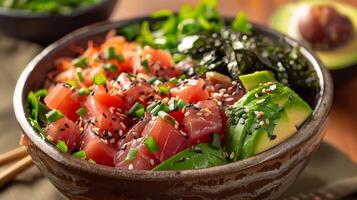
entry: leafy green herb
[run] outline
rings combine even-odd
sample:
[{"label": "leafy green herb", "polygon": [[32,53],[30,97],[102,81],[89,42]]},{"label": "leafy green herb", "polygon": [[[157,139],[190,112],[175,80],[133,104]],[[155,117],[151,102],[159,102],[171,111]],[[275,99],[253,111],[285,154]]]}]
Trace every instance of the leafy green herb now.
[{"label": "leafy green herb", "polygon": [[55,110],[52,110],[46,114],[46,118],[49,124],[50,123],[57,121],[59,119],[63,118],[64,116],[59,110],[53,109]]},{"label": "leafy green herb", "polygon": [[98,74],[94,76],[94,84],[97,85],[104,85],[105,87],[107,79],[105,75],[103,74]]},{"label": "leafy green herb", "polygon": [[146,73],[150,73],[150,69],[148,60],[146,59],[145,59],[141,61],[141,65],[144,69]]},{"label": "leafy green herb", "polygon": [[75,89],[79,88],[79,85],[77,81],[75,80],[69,80],[65,83],[67,83],[73,88],[77,88]]},{"label": "leafy green herb", "polygon": [[68,148],[66,143],[64,141],[60,140],[57,142],[57,143],[56,147],[63,152],[66,153],[68,152]]},{"label": "leafy green herb", "polygon": [[247,18],[245,14],[241,12],[239,12],[234,20],[231,25],[232,29],[239,32],[246,33],[251,33],[251,29],[252,27],[250,23],[249,23]]},{"label": "leafy green herb", "polygon": [[144,142],[144,143],[147,148],[151,153],[155,153],[158,149],[159,148],[157,143],[155,139],[151,136],[149,136]]}]

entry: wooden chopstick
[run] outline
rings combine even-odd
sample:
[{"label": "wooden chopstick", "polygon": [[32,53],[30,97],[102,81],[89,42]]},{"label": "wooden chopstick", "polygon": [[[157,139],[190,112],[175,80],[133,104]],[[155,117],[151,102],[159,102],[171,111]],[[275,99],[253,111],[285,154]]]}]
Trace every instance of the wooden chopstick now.
[{"label": "wooden chopstick", "polygon": [[0,166],[1,166],[14,161],[24,157],[27,155],[28,155],[27,150],[28,149],[24,146],[18,148],[2,154],[0,156]]},{"label": "wooden chopstick", "polygon": [[23,158],[19,161],[2,172],[0,174],[0,187],[4,185],[8,182],[12,180],[19,174],[28,168],[33,165],[33,163],[31,158],[29,155],[24,158]]}]

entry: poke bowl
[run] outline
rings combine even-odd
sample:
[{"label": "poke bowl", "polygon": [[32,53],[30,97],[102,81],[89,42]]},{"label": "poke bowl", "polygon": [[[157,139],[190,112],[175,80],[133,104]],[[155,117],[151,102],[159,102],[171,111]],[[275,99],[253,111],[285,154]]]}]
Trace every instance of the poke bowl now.
[{"label": "poke bowl", "polygon": [[[80,29],[64,37],[47,48],[41,53],[25,68],[18,81],[14,96],[14,107],[17,119],[27,140],[28,151],[37,167],[63,195],[71,199],[249,199],[277,199],[294,181],[306,165],[311,154],[316,151],[323,137],[328,115],[332,101],[332,85],[330,76],[320,62],[312,52],[292,39],[263,26],[249,23],[251,33],[240,33],[243,38],[245,34],[260,35],[278,46],[282,42],[289,48],[298,47],[300,55],[306,65],[303,71],[314,73],[315,89],[304,88],[296,89],[297,94],[273,78],[280,80],[280,75],[258,70],[239,76],[242,85],[221,71],[206,70],[204,79],[195,71],[193,76],[185,70],[185,77],[173,75],[175,67],[162,69],[165,59],[156,64],[160,70],[152,72],[152,60],[158,58],[152,53],[146,62],[139,61],[136,75],[124,70],[124,64],[116,68],[112,65],[100,65],[106,75],[93,75],[90,85],[96,85],[85,93],[86,98],[85,103],[76,107],[75,112],[66,112],[59,107],[53,109],[49,100],[58,101],[70,92],[78,92],[87,75],[78,77],[78,84],[51,79],[47,74],[52,74],[58,59],[68,61],[69,57],[71,65],[89,65],[90,60],[83,61],[83,55],[92,47],[113,40],[127,43],[130,38],[116,35],[131,32],[139,25],[141,32],[148,33],[147,26],[157,23],[162,25],[161,20],[144,17],[124,21],[100,23]],[[243,133],[236,127],[248,124],[252,102],[256,105],[267,101],[269,95],[275,94],[275,90],[289,94],[284,102],[296,99],[302,107],[294,111],[295,117],[305,112],[305,117],[297,124],[282,126],[282,134],[277,134],[276,127],[268,139],[259,139],[251,144],[246,138],[252,138],[259,132],[247,133],[243,144],[239,144],[241,148],[236,148],[236,132]],[[108,93],[114,89],[106,84],[123,84],[124,78],[129,80],[128,87],[119,91],[127,93],[118,109],[113,112],[101,112],[96,116],[88,105],[93,105],[98,94]],[[135,125],[125,125],[133,127],[151,117],[141,130],[141,135],[131,135],[123,129],[116,131],[100,130],[99,124],[108,118],[113,119],[113,113],[127,109],[123,112]],[[225,96],[226,102],[215,99],[214,92],[203,93],[199,91],[212,87],[206,85],[207,80],[211,84],[227,84],[229,88],[238,85],[233,96]],[[141,91],[137,84],[149,85],[156,92],[153,98],[147,93],[140,93],[144,98],[157,99],[144,101],[139,99],[131,100],[136,95],[128,91]],[[160,52],[168,55],[170,51],[143,45],[135,46],[140,39],[134,43],[128,42],[128,48],[141,52]],[[115,59],[125,63],[126,54],[120,56],[110,47],[106,46],[101,60]],[[265,114],[256,110],[252,111],[253,119],[259,119],[270,112],[280,112],[279,106],[281,101],[275,101],[271,111],[269,103],[264,109]],[[38,107],[48,106],[45,116],[49,124],[43,127],[35,120],[34,114],[40,122],[39,114],[41,108],[34,112],[34,101]],[[96,118],[79,131],[72,128],[79,125],[70,118],[80,119],[92,114]],[[69,129],[71,134],[78,133],[80,142],[72,142],[65,136],[58,137],[57,133],[65,132]],[[104,144],[108,145],[120,143],[113,158],[107,159],[108,148],[96,144]],[[275,122],[273,118],[257,121],[256,131]],[[180,100],[184,100],[182,120],[172,113],[180,109]],[[235,104],[226,104],[238,91],[243,91]],[[191,90],[183,95],[174,93],[176,86],[181,92],[196,85],[196,90]],[[248,118],[243,117],[241,112],[237,120],[230,119],[237,114],[237,108],[244,111]],[[169,101],[166,110],[157,104],[173,97]],[[223,110],[228,119],[224,120],[219,108],[227,105],[227,109]],[[220,128],[212,131],[212,123],[221,122]],[[204,106],[213,101],[218,111]],[[238,24],[247,24],[240,13]],[[184,62],[188,70],[192,68],[192,62]],[[201,126],[192,123],[202,118]],[[129,138],[129,142],[123,144],[120,139],[123,134],[123,141]],[[165,16],[172,15],[162,11],[160,17]],[[153,75],[149,77],[142,75],[139,71]],[[188,118],[193,113],[201,118]],[[238,103],[242,100],[250,99],[246,104]],[[83,49],[80,53],[68,49]],[[108,73],[118,73],[113,79]],[[176,133],[174,141],[167,139]],[[297,119],[287,112],[290,120]],[[175,146],[174,150],[168,150],[167,146]],[[55,72],[55,78],[64,71]],[[91,148],[100,149],[101,155]],[[225,23],[231,23],[231,19],[224,19]],[[247,81],[260,79],[259,83]],[[84,131],[94,125],[90,132]],[[162,109],[155,113],[156,106]],[[202,134],[208,129],[209,135]],[[199,85],[202,79],[206,84]],[[218,37],[218,33],[209,33]],[[188,60],[180,59],[178,63]],[[295,78],[288,81],[299,81]],[[212,73],[216,76],[208,78]],[[198,114],[202,110],[208,112]],[[150,81],[155,76],[156,81]],[[263,101],[260,97],[267,97]],[[58,121],[61,125],[55,126]]]}]

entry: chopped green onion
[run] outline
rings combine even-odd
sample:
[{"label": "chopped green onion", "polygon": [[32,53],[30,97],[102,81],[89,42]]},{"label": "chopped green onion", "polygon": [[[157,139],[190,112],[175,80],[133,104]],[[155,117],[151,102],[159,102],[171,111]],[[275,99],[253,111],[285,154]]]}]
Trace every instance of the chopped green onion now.
[{"label": "chopped green onion", "polygon": [[123,63],[125,60],[124,56],[122,55],[124,54],[119,54],[117,57],[117,59],[119,63]]},{"label": "chopped green onion", "polygon": [[36,96],[40,98],[44,98],[46,95],[47,97],[48,91],[47,89],[39,89],[41,90],[37,90],[35,93]]},{"label": "chopped green onion", "polygon": [[144,117],[145,113],[145,108],[141,108],[135,111],[135,115],[139,118],[140,118]]},{"label": "chopped green onion", "polygon": [[63,152],[66,153],[68,150],[67,144],[63,141],[61,140],[60,139],[57,143],[56,147]]},{"label": "chopped green onion", "polygon": [[81,117],[84,117],[86,114],[86,109],[84,107],[82,107],[80,108],[75,112]]},{"label": "chopped green onion", "polygon": [[129,109],[128,114],[132,116],[140,117],[141,116],[137,116],[136,111],[138,111],[140,109],[144,109],[145,112],[145,108],[144,105],[140,104],[142,103],[137,102]]},{"label": "chopped green onion", "polygon": [[90,90],[87,88],[84,87],[82,88],[78,91],[79,95],[84,96],[88,96],[90,94]]},{"label": "chopped green onion", "polygon": [[170,83],[177,84],[179,83],[179,80],[178,79],[174,77],[175,78],[171,78],[169,81]]},{"label": "chopped green onion", "polygon": [[158,78],[154,76],[155,77],[151,77],[148,81],[148,83],[153,84],[157,79],[158,81]]},{"label": "chopped green onion", "polygon": [[81,72],[77,72],[77,76],[79,81],[82,82],[84,81],[84,78],[82,73]]},{"label": "chopped green onion", "polygon": [[127,161],[131,161],[135,159],[138,151],[138,149],[136,148],[131,147],[125,159]]},{"label": "chopped green onion", "polygon": [[159,148],[157,143],[155,139],[151,136],[149,136],[144,142],[144,144],[151,153],[155,153],[158,149]]},{"label": "chopped green onion", "polygon": [[145,59],[141,61],[141,67],[142,65],[146,73],[150,73],[149,63],[147,59]]},{"label": "chopped green onion", "polygon": [[167,113],[163,111],[159,111],[158,114],[158,116],[166,122],[170,124],[170,125],[174,125],[176,122],[175,118],[170,115]]},{"label": "chopped green onion", "polygon": [[64,116],[60,111],[53,109],[55,110],[52,110],[47,113],[46,114],[46,118],[49,123],[51,123],[57,121],[59,119],[63,118]]},{"label": "chopped green onion", "polygon": [[173,111],[177,110],[178,106],[177,102],[178,103],[179,102],[175,99],[170,101],[168,106],[170,111]]},{"label": "chopped green onion", "polygon": [[65,83],[68,83],[71,87],[75,88],[79,88],[79,85],[77,81],[75,80],[69,80]]},{"label": "chopped green onion", "polygon": [[80,159],[86,159],[86,155],[85,151],[81,150],[82,151],[79,151],[73,154],[73,156],[74,156]]},{"label": "chopped green onion", "polygon": [[72,61],[72,65],[76,66],[74,67],[84,68],[88,67],[88,62],[86,58],[84,57],[79,57],[77,58]]},{"label": "chopped green onion", "polygon": [[163,111],[168,112],[170,111],[168,107],[165,103],[161,103],[159,104],[154,108],[151,110],[151,112],[153,116],[157,116],[159,112],[159,111]]},{"label": "chopped green onion", "polygon": [[179,78],[180,80],[184,80],[188,78],[189,77],[185,74],[182,74]]},{"label": "chopped green onion", "polygon": [[177,63],[183,60],[186,56],[187,55],[176,53],[173,55],[173,60],[176,64]]},{"label": "chopped green onion", "polygon": [[181,110],[188,104],[184,101],[185,100],[179,99],[177,105],[178,105],[178,109]]},{"label": "chopped green onion", "polygon": [[107,78],[106,77],[104,74],[98,74],[94,76],[94,84],[97,85],[106,85]]},{"label": "chopped green onion", "polygon": [[162,84],[158,86],[158,90],[160,94],[166,95],[169,94],[170,90],[171,89],[167,86]]},{"label": "chopped green onion", "polygon": [[151,103],[147,108],[148,111],[150,112],[159,104],[155,102],[153,103]]},{"label": "chopped green onion", "polygon": [[212,135],[212,142],[211,144],[214,148],[219,149],[220,149],[221,145],[221,140],[220,135],[219,135],[215,133]]},{"label": "chopped green onion", "polygon": [[114,47],[110,47],[106,50],[105,54],[105,58],[109,60],[114,59],[115,59],[115,55],[116,57],[115,52],[115,51]]},{"label": "chopped green onion", "polygon": [[116,72],[118,69],[116,65],[111,63],[106,63],[108,64],[103,64],[102,67],[105,71]]}]

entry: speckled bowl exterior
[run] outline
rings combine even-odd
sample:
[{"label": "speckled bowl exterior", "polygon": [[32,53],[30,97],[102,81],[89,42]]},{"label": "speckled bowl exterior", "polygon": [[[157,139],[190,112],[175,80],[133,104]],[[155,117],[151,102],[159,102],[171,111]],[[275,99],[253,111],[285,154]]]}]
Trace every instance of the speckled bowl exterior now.
[{"label": "speckled bowl exterior", "polygon": [[[25,69],[19,79],[14,93],[14,106],[17,119],[24,133],[30,140],[28,151],[34,162],[42,172],[62,194],[73,200],[157,199],[277,199],[294,181],[306,165],[310,156],[318,147],[322,139],[332,100],[332,86],[331,79],[327,71],[310,51],[302,46],[301,51],[312,67],[318,74],[321,90],[316,96],[313,115],[301,126],[296,134],[281,144],[265,152],[247,159],[221,166],[197,170],[153,172],[149,171],[123,170],[93,164],[60,152],[53,146],[43,141],[26,119],[25,105],[27,93],[40,87],[48,72],[52,69],[54,60],[59,57],[74,55],[68,50],[70,46],[86,46],[88,40],[102,42],[107,32],[118,27],[145,19],[141,18],[126,21],[98,24],[81,29],[69,35],[50,46],[37,56]],[[295,41],[285,36],[255,24],[254,29],[259,33],[276,40],[282,37],[292,45],[297,45]]]}]

